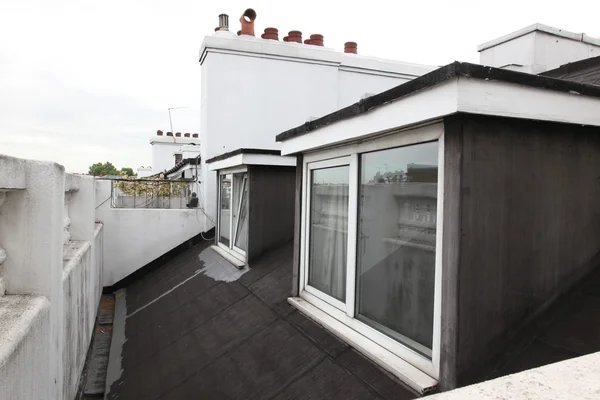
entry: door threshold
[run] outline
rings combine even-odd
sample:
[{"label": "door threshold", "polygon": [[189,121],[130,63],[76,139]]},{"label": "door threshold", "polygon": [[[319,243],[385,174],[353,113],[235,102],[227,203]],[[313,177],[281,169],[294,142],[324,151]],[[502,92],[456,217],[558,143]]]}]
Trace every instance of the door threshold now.
[{"label": "door threshold", "polygon": [[211,247],[213,250],[224,258],[237,268],[239,269],[243,269],[245,267],[246,263],[217,245],[212,245]]}]

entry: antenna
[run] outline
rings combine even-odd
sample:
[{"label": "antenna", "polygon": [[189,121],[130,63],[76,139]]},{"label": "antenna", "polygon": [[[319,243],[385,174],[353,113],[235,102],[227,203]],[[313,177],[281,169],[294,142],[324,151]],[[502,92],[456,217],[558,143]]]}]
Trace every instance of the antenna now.
[{"label": "antenna", "polygon": [[170,107],[172,108],[168,108],[169,117],[170,125],[170,131],[173,132],[172,124],[171,111],[172,110],[179,109],[190,108],[188,107]]}]

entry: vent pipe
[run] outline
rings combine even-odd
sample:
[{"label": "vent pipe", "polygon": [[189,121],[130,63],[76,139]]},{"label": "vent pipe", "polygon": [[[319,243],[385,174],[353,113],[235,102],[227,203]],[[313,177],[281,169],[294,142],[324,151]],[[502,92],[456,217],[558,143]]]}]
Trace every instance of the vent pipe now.
[{"label": "vent pipe", "polygon": [[219,17],[219,26],[218,30],[228,31],[229,29],[229,16],[226,14],[220,14]]},{"label": "vent pipe", "polygon": [[240,18],[241,26],[242,27],[241,32],[242,35],[248,35],[255,36],[254,27],[254,22],[257,16],[256,12],[253,9],[249,8],[244,11],[244,12]]}]

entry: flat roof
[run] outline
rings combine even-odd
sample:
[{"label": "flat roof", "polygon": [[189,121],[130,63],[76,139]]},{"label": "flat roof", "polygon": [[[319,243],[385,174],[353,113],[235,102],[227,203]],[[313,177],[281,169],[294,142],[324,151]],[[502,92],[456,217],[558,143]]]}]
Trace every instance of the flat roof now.
[{"label": "flat roof", "polygon": [[296,158],[288,156],[281,156],[281,150],[272,149],[241,148],[236,150],[222,154],[207,160],[205,164],[210,164],[209,169],[213,171],[225,169],[245,165],[260,165],[283,166],[296,167]]},{"label": "flat roof", "polygon": [[600,39],[589,36],[584,33],[575,33],[539,23],[537,23],[487,42],[478,46],[477,50],[480,52],[487,49],[509,41],[536,31],[547,33],[553,35],[598,46],[600,46]]},{"label": "flat roof", "polygon": [[[332,113],[283,132],[276,136],[276,141],[283,142],[282,155],[291,154],[310,148],[308,143],[291,146],[285,145],[288,141],[301,137],[339,122],[367,113],[372,113],[381,106],[395,103],[399,100],[427,92],[434,87],[445,89],[436,96],[428,96],[426,107],[421,103],[414,105],[413,109],[398,107],[395,111],[401,113],[381,122],[362,124],[360,128],[345,125],[346,132],[333,135],[324,134],[328,139],[321,138],[313,143],[313,148],[358,137],[360,133],[352,130],[362,129],[364,134],[376,131],[394,120],[405,126],[422,122],[458,112],[469,112],[490,115],[495,115],[593,125],[600,124],[600,114],[584,108],[570,107],[563,110],[558,108],[576,99],[594,98],[596,108],[600,103],[600,86],[592,85],[475,64],[455,62],[436,70]],[[542,89],[546,94],[557,93],[571,96],[558,98],[554,104],[550,98],[541,103],[539,96]],[[519,93],[524,89],[536,90],[536,98],[530,98],[533,93]],[[496,97],[491,92],[492,88],[498,91]],[[532,105],[526,106],[526,101],[530,101]],[[449,82],[461,82],[453,85]],[[507,101],[514,94],[514,99]]]}]

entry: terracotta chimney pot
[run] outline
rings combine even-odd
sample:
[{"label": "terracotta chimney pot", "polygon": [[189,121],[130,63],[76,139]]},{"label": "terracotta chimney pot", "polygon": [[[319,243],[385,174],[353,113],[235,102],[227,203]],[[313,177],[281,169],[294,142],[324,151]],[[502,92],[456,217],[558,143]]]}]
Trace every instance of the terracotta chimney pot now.
[{"label": "terracotta chimney pot", "polygon": [[190,133],[185,133],[184,136],[186,138],[190,138]]},{"label": "terracotta chimney pot", "polygon": [[278,29],[274,28],[265,28],[264,33],[262,36],[263,39],[274,40],[278,40]]},{"label": "terracotta chimney pot", "polygon": [[311,42],[310,44],[318,46],[324,46],[324,39],[323,35],[319,34],[314,34],[310,36],[310,40]]},{"label": "terracotta chimney pot", "polygon": [[174,135],[177,137],[181,137],[181,132],[178,132]]},{"label": "terracotta chimney pot", "polygon": [[172,132],[168,132],[167,131],[166,136],[168,136],[172,137],[173,135],[173,133]]},{"label": "terracotta chimney pot", "polygon": [[304,42],[304,44],[311,45],[312,43],[311,44],[311,39],[305,39]]},{"label": "terracotta chimney pot", "polygon": [[191,136],[194,138],[198,138],[199,135],[196,133],[195,133]]},{"label": "terracotta chimney pot", "polygon": [[163,136],[163,131],[161,130],[157,130],[157,136]]},{"label": "terracotta chimney pot", "polygon": [[302,33],[301,31],[293,30],[294,31],[289,31],[288,36],[288,42],[291,42],[302,43]]},{"label": "terracotta chimney pot", "polygon": [[289,36],[285,36],[283,39],[284,42],[288,42],[289,40]]},{"label": "terracotta chimney pot", "polygon": [[241,26],[242,26],[241,33],[243,35],[248,35],[255,36],[254,27],[254,22],[257,15],[253,9],[249,8],[244,11],[244,12],[240,18]]},{"label": "terracotta chimney pot", "polygon": [[355,42],[346,42],[344,46],[344,52],[346,53],[357,54],[357,43]]}]

